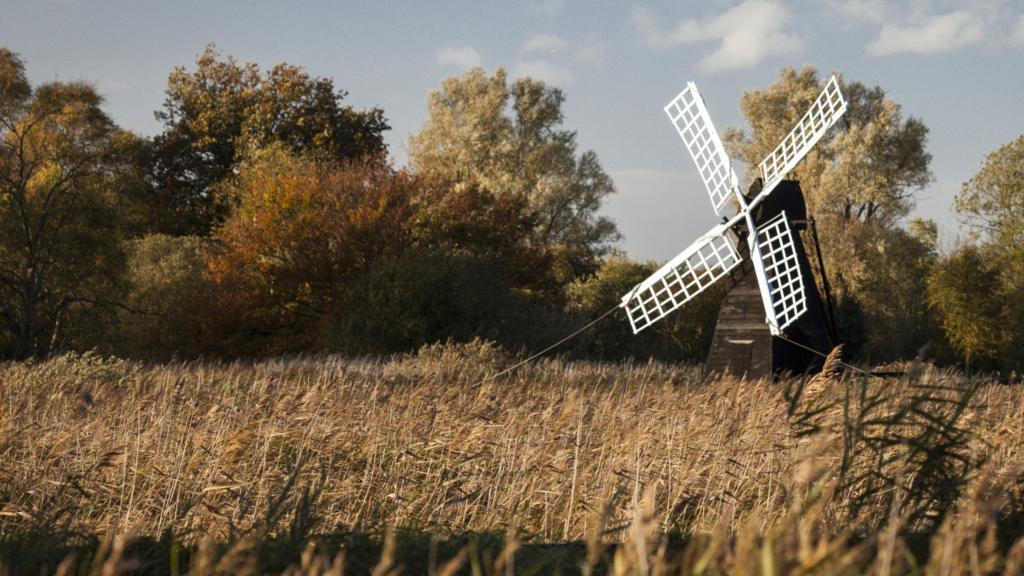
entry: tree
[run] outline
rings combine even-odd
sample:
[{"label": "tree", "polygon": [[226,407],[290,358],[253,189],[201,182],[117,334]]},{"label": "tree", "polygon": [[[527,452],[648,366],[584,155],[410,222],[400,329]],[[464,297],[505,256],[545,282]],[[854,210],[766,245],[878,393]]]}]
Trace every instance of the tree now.
[{"label": "tree", "polygon": [[385,258],[355,278],[346,290],[348,303],[329,318],[328,336],[331,349],[352,353],[388,353],[407,350],[438,341],[466,341],[483,337],[511,348],[546,345],[561,326],[562,315],[557,313],[562,302],[550,251],[530,241],[534,224],[521,196],[496,196],[476,184],[452,182],[429,175],[418,175],[411,195],[410,246]]},{"label": "tree", "polygon": [[549,252],[529,242],[532,226],[517,198],[500,198],[483,189],[392,168],[380,162],[335,163],[298,155],[278,144],[264,149],[239,165],[238,174],[224,182],[219,193],[234,200],[232,213],[213,234],[218,246],[210,261],[214,306],[201,333],[210,335],[211,352],[228,355],[319,349],[359,353],[390,353],[445,339],[466,340],[481,335],[511,345],[530,344],[524,333],[543,333],[533,311],[544,305],[549,313],[558,303]]},{"label": "tree", "polygon": [[955,201],[954,208],[967,224],[1009,253],[1019,254],[1024,248],[1024,134],[1012,142],[1004,145],[987,155],[981,169],[963,186]]},{"label": "tree", "polygon": [[[819,218],[829,216],[845,221],[875,221],[887,226],[894,225],[913,208],[913,193],[928,184],[932,178],[928,166],[932,157],[925,150],[927,128],[920,120],[913,118],[903,119],[900,104],[888,99],[881,87],[870,88],[858,82],[848,82],[840,79],[840,87],[848,102],[848,109],[835,128],[814,147],[795,171],[807,200],[809,210]],[[780,79],[764,90],[745,92],[741,99],[741,108],[751,129],[749,136],[737,128],[727,129],[725,139],[734,153],[746,161],[752,172],[796,124],[824,86],[815,67],[806,66],[798,72],[789,66],[780,71]]]},{"label": "tree", "polygon": [[96,348],[109,350],[117,355],[154,360],[165,360],[177,355],[188,358],[201,355],[207,340],[203,327],[211,311],[208,304],[215,296],[207,271],[207,261],[213,248],[211,239],[191,236],[172,236],[161,234],[152,234],[127,241],[127,284],[126,307],[118,311],[118,322],[112,331],[100,342],[90,343]]},{"label": "tree", "polygon": [[504,70],[500,69],[490,78],[478,67],[459,77],[446,78],[440,89],[428,95],[428,118],[420,132],[410,138],[410,159],[415,170],[425,173],[441,174],[450,180],[474,183],[500,197],[523,197],[534,221],[533,241],[539,244],[557,246],[578,271],[590,267],[595,257],[605,254],[618,234],[612,221],[598,215],[602,200],[614,191],[614,184],[601,167],[594,151],[577,153],[576,133],[562,128],[564,95],[561,91],[527,77],[508,83]]},{"label": "tree", "polygon": [[14,357],[45,356],[58,340],[61,323],[76,307],[109,303],[123,262],[119,239],[117,182],[123,160],[119,147],[134,138],[119,131],[101,108],[102,98],[88,84],[53,82],[32,88],[26,80],[23,61],[11,51],[0,48],[0,321],[12,337]]},{"label": "tree", "polygon": [[517,288],[555,304],[560,300],[559,288],[554,268],[555,260],[549,247],[532,243],[531,238],[535,222],[524,198],[516,196],[498,196],[476,184],[452,182],[429,175],[419,175],[411,201],[413,210],[409,225],[412,241],[417,248],[440,254],[471,257],[499,262],[512,284]]},{"label": "tree", "polygon": [[929,295],[925,281],[938,259],[937,244],[937,229],[932,221],[911,220],[906,229],[898,227],[889,228],[869,223],[858,226],[865,233],[863,237],[850,238],[851,242],[863,242],[864,258],[871,270],[858,289],[857,301],[861,302],[864,323],[873,329],[864,334],[859,350],[876,362],[891,361],[915,357],[921,348],[937,337],[941,337],[941,331],[929,306]]},{"label": "tree", "polygon": [[225,353],[292,351],[316,347],[325,316],[343,301],[339,298],[349,279],[378,260],[409,245],[408,219],[413,177],[405,171],[396,172],[380,161],[358,162],[340,166],[334,163],[296,155],[280,145],[262,150],[240,165],[238,175],[224,182],[218,190],[236,206],[213,236],[221,247],[210,263],[212,277],[218,288],[220,330],[224,335],[219,348]]},{"label": "tree", "polygon": [[964,222],[978,234],[977,240],[981,242],[980,249],[988,259],[988,266],[998,272],[1002,297],[1005,303],[1005,321],[1007,340],[1001,364],[1008,368],[1021,369],[1019,351],[1024,344],[1024,307],[1021,303],[1024,298],[1024,135],[988,154],[981,168],[962,188],[955,201],[954,207]]},{"label": "tree", "polygon": [[[848,101],[848,110],[836,126],[809,153],[791,176],[799,179],[811,215],[815,216],[821,235],[822,253],[841,311],[855,311],[856,321],[846,324],[846,339],[865,342],[867,352],[881,358],[898,350],[905,351],[927,339],[926,331],[903,334],[901,343],[880,336],[893,325],[923,327],[919,317],[925,300],[921,286],[911,275],[925,273],[935,255],[919,239],[901,230],[901,223],[914,206],[914,193],[931,182],[930,157],[925,148],[927,128],[918,118],[903,118],[900,105],[888,98],[881,88],[840,80],[841,89]],[[824,86],[815,68],[808,66],[799,71],[789,68],[782,69],[779,79],[764,90],[745,92],[740,104],[750,128],[749,134],[734,128],[726,130],[725,139],[732,152],[747,162],[753,177],[758,165],[794,126]],[[868,334],[853,333],[862,317]],[[898,306],[894,303],[920,303],[909,306]]]},{"label": "tree", "polygon": [[998,271],[993,269],[992,258],[986,256],[981,248],[967,244],[937,264],[928,280],[929,303],[936,310],[945,332],[947,340],[964,359],[967,366],[980,359],[995,359],[1008,339],[1004,306],[1005,299],[1002,290]]},{"label": "tree", "polygon": [[163,109],[155,114],[165,128],[155,139],[154,176],[160,192],[178,219],[161,224],[172,231],[205,234],[225,217],[227,206],[217,194],[215,184],[232,173],[240,159],[271,143],[280,142],[296,153],[312,155],[335,161],[353,160],[366,156],[383,156],[386,152],[382,133],[389,128],[380,109],[358,111],[341,103],[347,93],[335,90],[331,79],[310,76],[301,68],[281,63],[265,73],[254,63],[240,64],[230,57],[222,60],[211,44],[196,60],[196,69],[190,73],[183,67],[176,68],[169,77]]}]

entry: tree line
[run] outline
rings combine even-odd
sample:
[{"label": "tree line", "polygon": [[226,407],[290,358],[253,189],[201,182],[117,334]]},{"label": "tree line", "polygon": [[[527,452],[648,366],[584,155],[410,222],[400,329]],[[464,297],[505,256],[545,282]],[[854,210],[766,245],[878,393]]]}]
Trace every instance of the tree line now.
[{"label": "tree line", "polygon": [[[172,70],[158,118],[162,131],[149,139],[117,126],[103,110],[103,98],[82,81],[29,84],[20,55],[0,48],[0,355],[15,359],[40,358],[59,351],[91,349],[133,358],[247,357],[311,351],[369,355],[406,351],[434,341],[486,338],[513,349],[536,349],[614,306],[619,296],[656,269],[656,263],[630,261],[616,247],[621,235],[599,207],[616,188],[593,151],[579,149],[575,132],[563,126],[564,92],[535,80],[475,69],[447,80],[427,97],[428,119],[409,140],[409,165],[397,168],[389,161],[383,135],[389,128],[383,109],[355,110],[331,81],[284,63],[267,70],[223,56],[210,45],[193,65]],[[906,221],[916,192],[931,182],[924,124],[903,114],[881,89],[844,81],[851,108],[840,125],[797,170],[823,238],[822,254],[836,292],[841,329],[857,354],[877,362],[913,356],[928,346],[940,360],[1013,366],[1020,266],[1021,141],[996,151],[958,197],[956,208],[978,233],[949,254],[940,252],[934,222]],[[622,317],[607,321],[572,345],[568,353],[591,358],[701,360],[713,331],[722,287],[703,295],[656,328],[634,337]],[[821,82],[814,68],[786,69],[768,89],[743,94],[742,106],[751,129],[726,131],[731,151],[755,166],[813,100]]]}]

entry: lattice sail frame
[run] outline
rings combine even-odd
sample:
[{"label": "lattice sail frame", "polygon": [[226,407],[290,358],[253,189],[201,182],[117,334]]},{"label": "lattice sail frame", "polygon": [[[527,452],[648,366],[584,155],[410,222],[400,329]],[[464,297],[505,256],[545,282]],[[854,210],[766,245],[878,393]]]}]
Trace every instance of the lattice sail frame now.
[{"label": "lattice sail frame", "polygon": [[625,309],[633,331],[637,333],[683,305],[736,267],[742,261],[726,225],[718,225],[666,264],[622,298],[622,305]]},{"label": "lattice sail frame", "polygon": [[824,89],[794,128],[780,143],[759,165],[763,180],[763,193],[768,194],[800,161],[825,134],[828,130],[846,111],[847,103],[840,90],[837,77],[831,76]]},{"label": "lattice sail frame", "polygon": [[783,211],[757,229],[757,242],[760,253],[768,290],[768,295],[774,317],[774,322],[769,319],[773,332],[783,330],[807,310],[806,292],[794,241],[786,213]]},{"label": "lattice sail frame", "polygon": [[722,215],[722,209],[730,197],[739,193],[739,181],[731,165],[731,161],[718,134],[696,85],[692,82],[688,82],[687,87],[679,95],[666,105],[664,109],[695,163],[707,190],[713,207],[717,214]]}]

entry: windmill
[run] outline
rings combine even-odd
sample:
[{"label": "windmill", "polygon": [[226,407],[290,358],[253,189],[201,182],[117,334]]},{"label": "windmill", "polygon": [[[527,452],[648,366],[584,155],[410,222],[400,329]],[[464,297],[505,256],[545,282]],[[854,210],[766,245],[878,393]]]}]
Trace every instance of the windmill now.
[{"label": "windmill", "polygon": [[[793,356],[792,342],[826,352],[831,344],[828,327],[823,326],[824,312],[797,227],[807,226],[806,210],[798,182],[784,179],[848,108],[834,75],[798,123],[758,167],[760,175],[747,194],[741,192],[738,179],[697,87],[692,82],[664,108],[697,167],[721,222],[621,298],[634,334],[652,325],[725,277],[730,285],[721,310],[706,370],[744,372],[753,377],[766,376],[783,368],[797,369],[807,358],[788,363],[786,356]],[[728,215],[731,200],[736,213]],[[764,322],[755,321],[763,313]]]}]

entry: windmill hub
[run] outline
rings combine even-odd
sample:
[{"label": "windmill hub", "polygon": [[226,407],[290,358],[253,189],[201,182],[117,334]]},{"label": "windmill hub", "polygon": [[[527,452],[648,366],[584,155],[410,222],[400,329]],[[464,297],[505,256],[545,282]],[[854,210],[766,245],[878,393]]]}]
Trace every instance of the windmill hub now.
[{"label": "windmill hub", "polygon": [[[741,192],[738,179],[697,87],[692,82],[664,108],[698,168],[714,209],[724,220],[621,298],[634,333],[652,325],[722,278],[728,278],[728,292],[722,307],[705,373],[731,372],[752,377],[766,377],[783,370],[805,371],[812,366],[814,356],[803,347],[827,353],[832,343],[824,323],[823,307],[799,233],[794,232],[807,225],[806,208],[798,183],[784,179],[848,108],[834,76],[791,132],[759,165],[760,176],[745,195]],[[737,212],[730,216],[724,212],[731,199]]]}]

